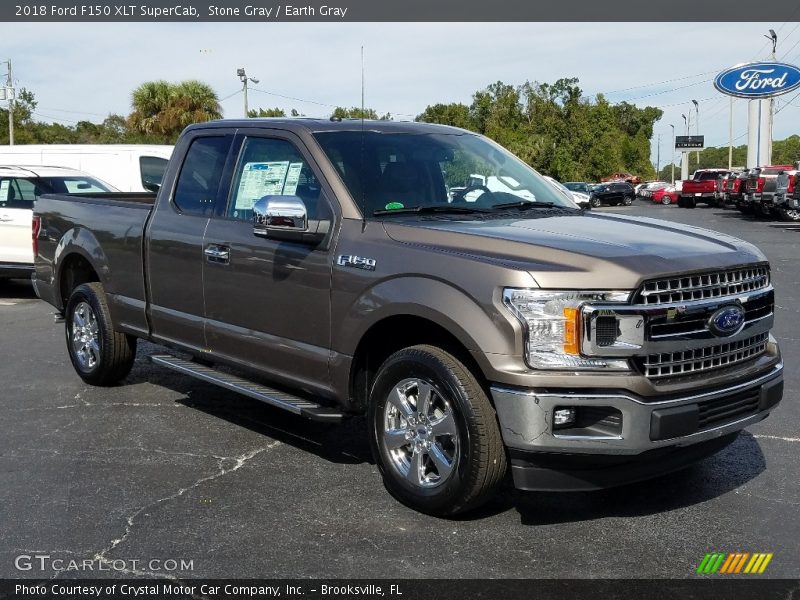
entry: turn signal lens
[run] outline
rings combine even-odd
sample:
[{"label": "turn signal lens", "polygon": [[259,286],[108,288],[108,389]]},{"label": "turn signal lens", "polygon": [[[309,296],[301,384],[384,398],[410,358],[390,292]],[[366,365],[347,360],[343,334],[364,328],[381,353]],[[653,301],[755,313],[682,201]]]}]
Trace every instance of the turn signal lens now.
[{"label": "turn signal lens", "polygon": [[563,312],[565,318],[564,327],[564,337],[563,350],[565,354],[569,354],[576,355],[580,353],[580,327],[579,310],[574,307],[564,307]]}]

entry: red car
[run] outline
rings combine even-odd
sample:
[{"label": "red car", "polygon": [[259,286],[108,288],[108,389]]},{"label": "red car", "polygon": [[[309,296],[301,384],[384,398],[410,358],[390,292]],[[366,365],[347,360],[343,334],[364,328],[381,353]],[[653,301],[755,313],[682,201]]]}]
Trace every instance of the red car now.
[{"label": "red car", "polygon": [[633,175],[629,173],[625,172],[619,172],[611,175],[607,177],[600,179],[602,183],[608,182],[619,181],[624,181],[633,185],[641,183],[641,177]]},{"label": "red car", "polygon": [[653,191],[649,198],[655,203],[658,203],[666,205],[677,203],[680,195],[672,185]]}]

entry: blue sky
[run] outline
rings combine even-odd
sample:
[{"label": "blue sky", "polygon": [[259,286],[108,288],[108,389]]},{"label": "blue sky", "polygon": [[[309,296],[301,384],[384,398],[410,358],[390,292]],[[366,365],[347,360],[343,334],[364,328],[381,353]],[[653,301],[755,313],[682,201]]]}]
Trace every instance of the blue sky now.
[{"label": "blue sky", "polygon": [[[462,23],[270,23],[130,23],[22,23],[4,27],[2,52],[13,61],[17,85],[33,90],[39,102],[37,119],[70,123],[84,119],[100,121],[109,113],[129,113],[131,90],[143,81],[162,78],[173,81],[196,78],[211,84],[220,96],[226,117],[240,117],[244,105],[235,69],[245,67],[249,75],[261,81],[250,91],[250,106],[296,108],[308,116],[328,116],[333,105],[360,105],[360,47],[365,47],[366,105],[408,120],[433,102],[470,102],[472,93],[497,80],[518,85],[526,80],[551,82],[561,77],[578,77],[585,94],[604,92],[610,100],[662,107],[665,114],[654,130],[661,135],[661,164],[668,162],[672,122],[682,134],[683,114],[695,114],[691,99],[699,100],[701,132],[709,145],[728,145],[729,100],[712,88],[713,75],[730,65],[769,57],[768,41],[763,37],[770,27],[779,31],[778,59],[800,64],[800,23],[616,23],[612,24]],[[779,100],[775,124],[776,140],[798,132],[800,99],[791,94]],[[737,144],[745,142],[746,102],[737,100],[734,112],[734,134]],[[652,159],[656,161],[655,135]]]}]

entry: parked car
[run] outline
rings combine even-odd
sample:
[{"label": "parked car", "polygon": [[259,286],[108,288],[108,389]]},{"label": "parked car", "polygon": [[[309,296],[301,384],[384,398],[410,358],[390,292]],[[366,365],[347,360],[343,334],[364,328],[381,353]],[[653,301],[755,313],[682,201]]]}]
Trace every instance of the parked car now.
[{"label": "parked car", "polygon": [[631,184],[623,182],[613,182],[609,183],[604,183],[600,184],[593,189],[590,195],[589,200],[592,207],[598,207],[604,204],[611,205],[618,205],[622,204],[627,205],[631,205],[635,197],[634,187]]},{"label": "parked car", "polygon": [[625,172],[618,172],[601,179],[601,183],[622,181],[635,185],[641,183],[641,177],[633,175],[629,173]]},{"label": "parked car", "polygon": [[546,179],[580,207],[585,210],[591,210],[591,205],[589,201],[589,195],[578,191],[572,191],[563,184],[549,176],[543,176]]},{"label": "parked car", "polygon": [[678,201],[678,206],[684,208],[695,208],[699,202],[713,206],[717,206],[717,181],[730,172],[726,169],[698,169],[690,179],[683,181],[680,197]]},{"label": "parked car", "polygon": [[666,205],[677,203],[681,194],[676,190],[674,186],[667,185],[664,187],[660,187],[649,194],[648,199],[655,203]]},{"label": "parked car", "polygon": [[9,278],[29,278],[33,270],[34,257],[31,240],[32,229],[36,233],[36,223],[32,221],[34,201],[44,193],[73,193],[90,194],[117,191],[110,185],[77,170],[55,167],[42,167],[0,166],[0,279]]},{"label": "parked car", "polygon": [[[138,338],[169,346],[149,356],[153,365],[240,393],[302,417],[331,423],[366,414],[364,431],[387,490],[403,503],[432,515],[453,515],[487,502],[510,469],[515,486],[524,490],[593,490],[678,470],[731,444],[742,430],[765,419],[783,398],[783,362],[772,331],[774,295],[767,258],[753,244],[676,223],[581,211],[535,171],[484,136],[428,123],[383,121],[275,120],[244,119],[191,125],[182,132],[158,194],[41,195],[33,216],[40,220],[33,282],[37,294],[64,316],[66,351],[77,375],[89,385],[118,385],[133,367]],[[473,203],[446,194],[464,163],[482,165],[484,176],[502,179],[511,191],[494,191],[479,183]],[[734,446],[728,468],[734,469],[747,444]],[[350,427],[333,434],[353,435]]]},{"label": "parked car", "polygon": [[23,144],[0,146],[0,165],[46,165],[66,167],[79,170],[107,182],[116,189],[129,192],[154,192],[160,186],[168,160],[172,153],[173,145],[105,144]]},{"label": "parked car", "polygon": [[584,182],[566,182],[562,184],[568,189],[568,190],[584,194],[589,195],[591,191],[591,184]]},{"label": "parked car", "polygon": [[777,188],[777,179],[780,174],[794,169],[794,165],[771,165],[750,169],[745,182],[744,203],[748,212],[752,212],[758,215],[767,216],[773,214],[774,198]]},{"label": "parked car", "polygon": [[635,191],[638,187],[638,191],[636,193],[637,198],[641,198],[648,201],[652,199],[652,196],[655,191],[669,186],[668,182],[658,181],[653,181],[655,182],[650,182],[636,186]]}]

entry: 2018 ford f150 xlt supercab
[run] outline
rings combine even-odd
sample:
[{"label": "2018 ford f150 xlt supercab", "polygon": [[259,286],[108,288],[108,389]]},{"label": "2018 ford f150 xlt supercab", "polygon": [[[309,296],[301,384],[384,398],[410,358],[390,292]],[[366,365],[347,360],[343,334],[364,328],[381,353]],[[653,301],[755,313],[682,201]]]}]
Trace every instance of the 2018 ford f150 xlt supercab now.
[{"label": "2018 ford f150 xlt supercab", "polygon": [[[371,445],[388,490],[401,501],[428,514],[447,515],[473,508],[488,498],[510,467],[516,487],[527,490],[597,489],[673,471],[723,448],[745,427],[764,419],[781,400],[783,364],[770,330],[773,324],[773,293],[768,262],[756,247],[727,235],[656,220],[583,212],[526,164],[486,138],[460,129],[419,123],[254,119],[191,125],[180,138],[157,195],[42,196],[35,206],[36,293],[64,315],[67,350],[77,373],[89,384],[108,385],[121,381],[131,369],[139,337],[180,351],[150,356],[155,363],[313,419],[336,422],[350,415],[366,414]],[[471,172],[502,180],[505,191],[467,183]]]}]

